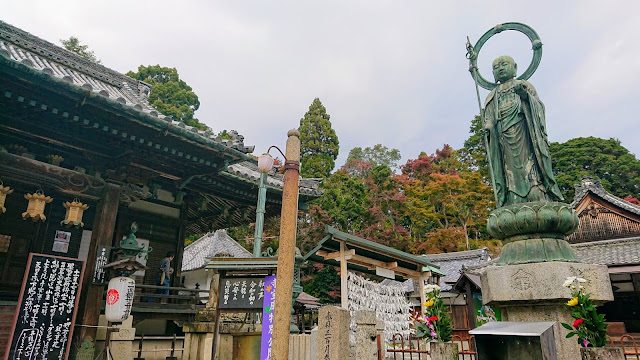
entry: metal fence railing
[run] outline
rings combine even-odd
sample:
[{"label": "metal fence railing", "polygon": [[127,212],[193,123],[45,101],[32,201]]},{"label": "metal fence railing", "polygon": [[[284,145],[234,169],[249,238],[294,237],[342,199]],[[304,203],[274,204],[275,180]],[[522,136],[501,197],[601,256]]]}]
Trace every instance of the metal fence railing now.
[{"label": "metal fence railing", "polygon": [[[176,355],[176,353],[180,353],[181,357],[184,352],[184,336],[176,336],[175,334],[172,336],[146,336],[142,335],[133,339],[138,341],[138,349],[134,349],[132,350],[136,356],[132,360],[145,360],[143,353],[169,352],[171,354],[164,359],[169,360],[176,360],[180,359]],[[150,348],[144,349],[144,342],[154,341],[158,341],[161,340],[171,340],[171,344],[170,348]],[[176,347],[178,341],[182,341],[183,347]]]},{"label": "metal fence railing", "polygon": [[[378,350],[378,360],[382,360],[386,358],[392,358],[395,360],[430,360],[430,354],[427,348],[427,344],[424,340],[411,337],[407,338],[398,333],[393,336],[391,344],[387,345],[383,337],[379,334],[377,338]],[[457,335],[453,335],[452,342],[458,345],[459,360],[477,360],[473,335],[468,339],[463,339]]]}]

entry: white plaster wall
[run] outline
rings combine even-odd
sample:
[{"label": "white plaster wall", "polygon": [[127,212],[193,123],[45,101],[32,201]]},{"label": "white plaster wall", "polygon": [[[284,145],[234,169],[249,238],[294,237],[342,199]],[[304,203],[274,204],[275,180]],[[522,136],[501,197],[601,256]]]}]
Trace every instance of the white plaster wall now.
[{"label": "white plaster wall", "polygon": [[196,283],[199,283],[202,290],[201,296],[208,296],[210,284],[212,279],[213,271],[206,271],[206,269],[197,269],[199,270],[188,271],[181,273],[185,280],[184,286],[189,289],[196,289]]}]

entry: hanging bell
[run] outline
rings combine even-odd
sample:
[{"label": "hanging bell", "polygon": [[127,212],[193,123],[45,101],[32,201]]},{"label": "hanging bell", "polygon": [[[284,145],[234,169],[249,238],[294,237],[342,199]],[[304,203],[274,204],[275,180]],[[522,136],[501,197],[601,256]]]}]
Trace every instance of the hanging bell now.
[{"label": "hanging bell", "polygon": [[69,226],[82,227],[85,225],[82,221],[83,213],[89,206],[80,202],[76,198],[71,202],[66,202],[62,204],[66,209],[65,219],[61,221],[61,225]]},{"label": "hanging bell", "polygon": [[44,214],[45,205],[53,200],[53,198],[44,195],[43,191],[39,189],[34,194],[28,194],[24,195],[25,199],[29,200],[27,211],[22,214],[23,219],[31,218],[34,222],[39,221],[45,221],[46,217]]},{"label": "hanging bell", "polygon": [[4,206],[6,198],[7,195],[12,193],[13,191],[14,190],[7,186],[6,187],[2,185],[4,184],[0,180],[0,213],[2,214],[6,212],[6,208]]}]

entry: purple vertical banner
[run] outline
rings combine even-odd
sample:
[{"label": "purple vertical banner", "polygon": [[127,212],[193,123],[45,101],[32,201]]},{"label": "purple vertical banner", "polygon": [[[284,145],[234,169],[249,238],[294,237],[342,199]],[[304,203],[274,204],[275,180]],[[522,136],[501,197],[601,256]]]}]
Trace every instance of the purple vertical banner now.
[{"label": "purple vertical banner", "polygon": [[262,325],[261,346],[261,351],[260,360],[270,360],[271,358],[273,331],[275,298],[276,282],[276,275],[272,275],[270,276],[266,276],[264,280],[264,290],[263,313]]}]

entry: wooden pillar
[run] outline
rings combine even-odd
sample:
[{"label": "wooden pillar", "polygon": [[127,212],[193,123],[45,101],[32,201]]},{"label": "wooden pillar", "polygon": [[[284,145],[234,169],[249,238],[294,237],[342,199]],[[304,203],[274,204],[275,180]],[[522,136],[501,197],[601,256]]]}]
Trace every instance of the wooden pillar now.
[{"label": "wooden pillar", "polygon": [[425,283],[425,274],[421,272],[421,275],[416,279],[413,281],[419,281],[418,286],[418,290],[420,294],[420,303],[421,315],[425,316],[425,308],[424,304],[426,301],[425,286],[424,281]]},{"label": "wooden pillar", "polygon": [[177,247],[175,252],[176,256],[174,277],[174,281],[173,286],[181,286],[181,270],[183,258],[184,246],[186,232],[187,218],[187,202],[186,201],[182,204],[180,216],[181,221],[180,226],[178,237]]},{"label": "wooden pillar", "polygon": [[348,309],[348,296],[347,269],[347,263],[345,258],[346,246],[345,241],[340,241],[340,256],[341,290],[341,305],[343,309]]},{"label": "wooden pillar", "polygon": [[[107,184],[103,196],[99,202],[97,207],[92,230],[91,242],[88,253],[83,280],[82,293],[80,298],[79,307],[76,319],[78,324],[90,325],[94,326],[98,324],[98,320],[100,313],[102,304],[103,294],[105,286],[101,285],[92,285],[91,283],[94,271],[97,252],[99,246],[112,246],[113,237],[114,233],[119,203],[120,187],[112,184]],[[76,338],[82,341],[88,336],[95,340],[96,332],[96,328],[78,327],[75,332]]]},{"label": "wooden pillar", "polygon": [[295,260],[295,253],[297,218],[299,189],[300,133],[295,129],[288,131],[288,137],[286,145],[286,155],[282,201],[281,219],[277,269],[273,331],[272,360],[287,360],[289,352],[290,325],[292,305],[293,283]]},{"label": "wooden pillar", "polygon": [[475,308],[473,300],[473,295],[471,289],[471,284],[468,278],[467,278],[465,282],[466,283],[465,287],[466,293],[466,301],[468,317],[468,324],[470,329],[475,329],[476,327],[475,314]]}]

